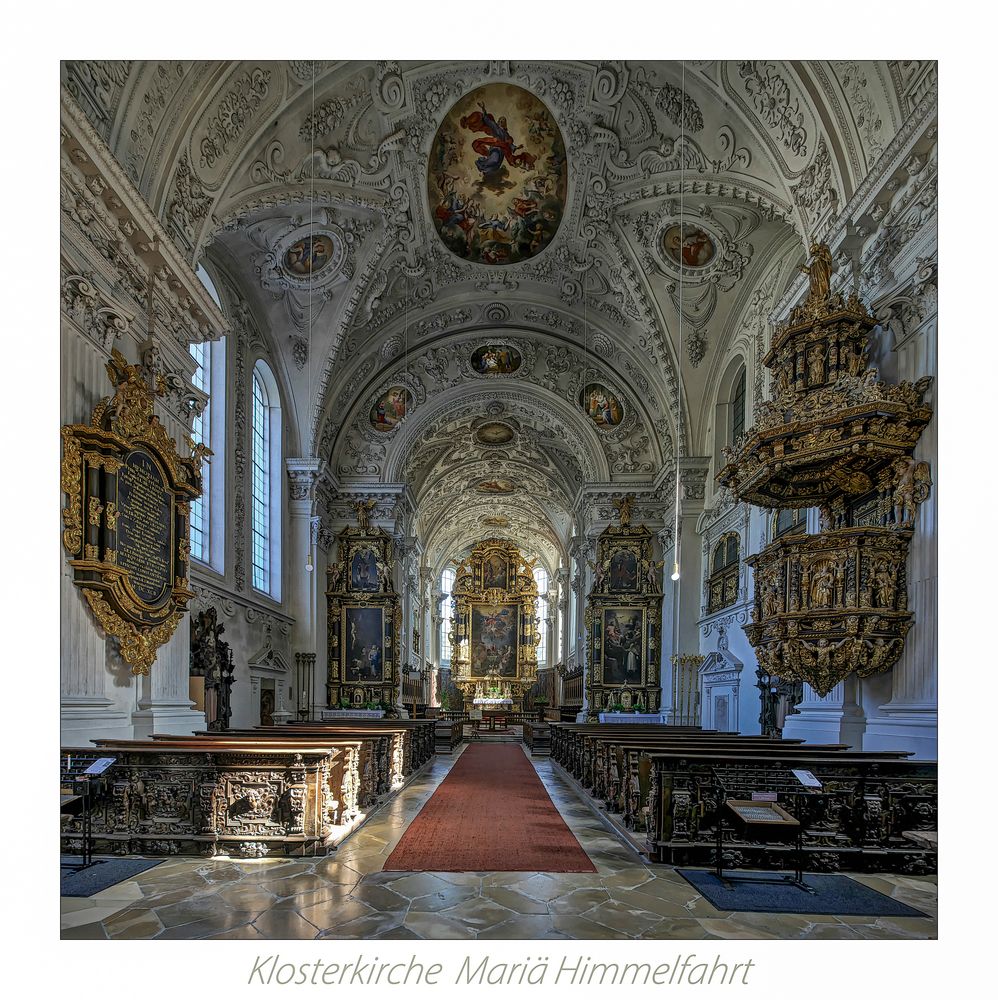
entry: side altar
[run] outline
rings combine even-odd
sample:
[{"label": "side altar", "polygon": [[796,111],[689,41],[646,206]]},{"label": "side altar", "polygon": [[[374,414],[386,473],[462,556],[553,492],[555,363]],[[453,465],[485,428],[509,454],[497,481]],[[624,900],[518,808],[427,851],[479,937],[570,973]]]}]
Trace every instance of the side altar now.
[{"label": "side altar", "polygon": [[338,558],[327,570],[328,661],[327,704],[331,709],[382,710],[393,716],[397,710],[399,687],[400,600],[392,580],[393,542],[387,532],[370,524],[371,501],[357,503],[358,526],[345,528],[338,536]]},{"label": "side altar", "polygon": [[[463,696],[466,708],[521,709],[525,692],[536,682],[538,633],[536,612],[538,593],[533,574],[533,563],[524,559],[518,548],[507,540],[489,539],[475,544],[468,558],[458,568],[452,595],[454,610],[452,677]],[[504,703],[487,706],[477,700],[499,698]]]},{"label": "side altar", "polygon": [[585,616],[588,646],[586,681],[589,719],[594,722],[603,713],[642,711],[654,714],[661,708],[660,670],[659,666],[663,593],[661,587],[662,562],[654,560],[652,532],[646,525],[631,525],[631,496],[615,501],[620,524],[608,526],[598,538],[593,587],[588,594]]}]

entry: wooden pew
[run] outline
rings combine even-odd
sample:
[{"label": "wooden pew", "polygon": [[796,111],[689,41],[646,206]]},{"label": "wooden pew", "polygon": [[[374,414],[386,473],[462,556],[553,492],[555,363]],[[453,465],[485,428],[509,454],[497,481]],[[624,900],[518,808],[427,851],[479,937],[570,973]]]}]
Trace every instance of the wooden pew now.
[{"label": "wooden pew", "polygon": [[[701,865],[713,863],[718,818],[723,805],[719,782],[725,798],[750,799],[753,792],[775,792],[782,806],[803,821],[806,869],[822,871],[846,870],[891,871],[921,874],[936,870],[935,850],[903,836],[904,831],[937,829],[937,764],[933,761],[910,761],[897,754],[832,751],[808,754],[806,747],[777,749],[768,754],[694,751],[653,752],[646,754],[648,792],[644,826],[647,852],[654,862]],[[739,841],[736,832],[725,826],[725,865],[779,867],[789,864],[789,845],[761,846]],[[822,790],[806,793],[790,772],[791,767],[810,770],[822,784]]]},{"label": "wooden pew", "polygon": [[[103,750],[118,757],[108,774],[106,792],[96,800],[92,814],[93,834],[99,850],[110,853],[156,855],[197,854],[211,858],[221,851],[239,857],[259,857],[274,853],[294,855],[326,853],[332,845],[337,805],[327,780],[330,768],[342,750],[306,744],[249,745],[245,743],[212,746],[194,737],[193,742],[162,740],[132,741],[105,740],[93,741]],[[63,822],[62,838],[70,843],[80,835],[71,816]]]}]

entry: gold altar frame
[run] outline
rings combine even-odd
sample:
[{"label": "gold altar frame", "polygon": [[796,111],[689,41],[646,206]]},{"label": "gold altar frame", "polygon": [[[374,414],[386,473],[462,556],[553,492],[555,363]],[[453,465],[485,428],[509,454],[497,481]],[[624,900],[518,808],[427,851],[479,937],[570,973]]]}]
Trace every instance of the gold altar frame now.
[{"label": "gold altar frame", "polygon": [[[658,712],[661,704],[660,673],[661,669],[662,563],[654,559],[652,532],[645,525],[630,525],[630,505],[626,499],[617,504],[621,512],[621,524],[608,526],[597,540],[593,585],[588,595],[584,619],[587,649],[585,682],[589,714],[593,717],[618,703],[629,709],[639,703],[649,712]],[[634,678],[608,678],[606,670],[606,615],[614,612],[640,615],[641,641],[639,677]],[[623,579],[613,571],[623,558],[635,565],[635,580]]]},{"label": "gold altar frame", "polygon": [[[498,680],[509,688],[514,703],[521,702],[525,692],[537,681],[537,645],[540,639],[536,618],[538,591],[533,575],[534,562],[524,559],[518,547],[511,540],[489,539],[475,544],[468,558],[459,565],[452,595],[454,610],[452,640],[452,678],[470,705],[476,685],[490,679],[488,674],[474,671],[472,660],[472,615],[476,609],[496,609],[507,606],[516,610],[515,674],[498,676]],[[488,577],[487,566],[505,565],[506,587],[485,587]]]},{"label": "gold altar frame", "polygon": [[[355,707],[377,702],[394,710],[399,698],[400,672],[401,614],[400,599],[394,588],[391,570],[393,563],[393,542],[388,533],[369,524],[370,505],[358,504],[359,526],[345,528],[338,537],[338,558],[327,568],[327,705],[335,708],[345,701]],[[381,679],[349,678],[348,673],[348,618],[350,609],[378,609],[381,613],[381,634],[383,641]],[[368,550],[372,552],[377,570],[376,589],[358,588],[353,575],[354,556]]]}]

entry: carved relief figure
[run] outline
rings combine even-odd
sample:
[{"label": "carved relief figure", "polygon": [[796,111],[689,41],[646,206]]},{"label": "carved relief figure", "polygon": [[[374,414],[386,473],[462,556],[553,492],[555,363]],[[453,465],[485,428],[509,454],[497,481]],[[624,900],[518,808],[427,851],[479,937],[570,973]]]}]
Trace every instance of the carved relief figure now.
[{"label": "carved relief figure", "polygon": [[810,599],[812,608],[831,608],[834,588],[834,574],[831,567],[826,563],[820,565],[816,571],[811,583]]},{"label": "carved relief figure", "polygon": [[896,588],[894,576],[886,560],[879,560],[876,564],[873,571],[873,589],[876,606],[882,608],[894,608]]},{"label": "carved relief figure", "polygon": [[825,349],[823,344],[815,344],[810,349],[808,353],[808,371],[809,383],[812,385],[823,383],[825,376],[824,362],[825,356]]}]

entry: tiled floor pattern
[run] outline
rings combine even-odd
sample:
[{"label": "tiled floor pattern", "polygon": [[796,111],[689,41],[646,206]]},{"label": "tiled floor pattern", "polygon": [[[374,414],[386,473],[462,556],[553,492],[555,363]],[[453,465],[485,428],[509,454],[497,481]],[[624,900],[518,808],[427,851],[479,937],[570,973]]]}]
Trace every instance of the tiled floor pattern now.
[{"label": "tiled floor pattern", "polygon": [[62,898],[62,939],[184,939],[199,938],[284,939],[540,939],[907,939],[936,937],[936,879],[895,876],[856,876],[860,881],[932,915],[924,918],[824,916],[717,911],[670,867],[646,865],[616,839],[546,759],[532,761],[555,804],[599,870],[596,874],[381,872],[381,868],[408,824],[451,767],[452,758],[436,758],[417,778],[360,829],[333,856],[317,859],[264,859],[260,861],[173,859],[90,898]]}]

